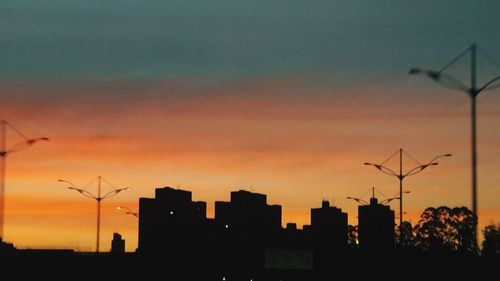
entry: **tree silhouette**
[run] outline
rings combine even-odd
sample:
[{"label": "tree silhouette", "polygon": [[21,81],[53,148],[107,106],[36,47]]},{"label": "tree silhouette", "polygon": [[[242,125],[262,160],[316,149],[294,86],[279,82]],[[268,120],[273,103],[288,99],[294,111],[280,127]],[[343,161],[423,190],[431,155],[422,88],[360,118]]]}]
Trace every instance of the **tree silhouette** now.
[{"label": "tree silhouette", "polygon": [[482,255],[485,256],[496,256],[496,257],[500,256],[500,224],[498,225],[490,225],[486,226],[484,230],[483,229],[484,240],[482,244]]},{"label": "tree silhouette", "polygon": [[407,248],[414,247],[415,245],[415,234],[413,230],[413,228],[410,222],[406,221],[404,221],[402,225],[397,227],[396,230],[396,245],[399,247],[403,248]]},{"label": "tree silhouette", "polygon": [[359,244],[358,239],[358,226],[348,225],[348,244],[349,248],[358,248]]},{"label": "tree silhouette", "polygon": [[424,250],[448,252],[454,252],[464,254],[477,254],[477,249],[474,237],[475,226],[477,222],[477,218],[475,214],[466,207],[452,208],[444,206],[438,208],[428,207],[421,215],[421,219],[414,228],[416,241],[416,246]]}]

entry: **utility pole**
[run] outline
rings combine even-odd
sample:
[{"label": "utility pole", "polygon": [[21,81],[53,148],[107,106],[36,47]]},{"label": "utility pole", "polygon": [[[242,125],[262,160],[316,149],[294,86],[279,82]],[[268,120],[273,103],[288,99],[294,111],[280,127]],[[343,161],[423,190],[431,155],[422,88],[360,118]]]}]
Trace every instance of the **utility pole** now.
[{"label": "utility pole", "polygon": [[[11,153],[19,151],[25,149],[39,141],[48,141],[49,139],[45,137],[39,138],[34,138],[30,139],[25,136],[19,131],[11,125],[5,120],[0,120],[0,241],[2,241],[4,237],[3,229],[4,227],[5,196],[6,169],[6,159]],[[23,139],[21,142],[15,144],[8,148],[7,147],[7,127],[13,131]]]},{"label": "utility pole", "polygon": [[97,201],[97,225],[96,252],[99,252],[100,234],[100,223],[101,205],[101,200],[102,202],[101,193],[101,176],[98,176],[98,195],[96,199]]},{"label": "utility pole", "polygon": [[[399,179],[399,192],[400,208],[399,212],[400,214],[399,218],[400,222],[400,227],[402,227],[403,219],[403,192],[403,180],[408,176],[417,174],[421,172],[425,169],[430,166],[438,165],[438,162],[434,162],[439,158],[444,157],[449,157],[453,155],[449,154],[445,154],[437,156],[427,163],[423,164],[418,163],[418,166],[411,169],[406,172],[403,172],[403,152],[408,156],[410,155],[401,148],[390,156],[390,157],[380,164],[376,164],[368,162],[365,162],[364,165],[372,166],[384,173],[395,177]],[[399,173],[384,165],[387,161],[394,157],[399,152]],[[414,158],[410,156],[411,160]]]},{"label": "utility pole", "polygon": [[402,227],[403,219],[403,195],[402,197],[403,191],[403,180],[404,178],[402,170],[403,168],[403,162],[402,153],[403,151],[401,147],[399,150],[400,159],[399,160],[400,167],[399,168],[399,173],[398,177],[399,179],[399,193],[400,213],[400,217],[399,215],[400,221],[400,227]]},{"label": "utility pole", "polygon": [[6,124],[4,120],[1,120],[0,123],[0,176],[0,243],[3,238],[3,230],[5,203],[5,185],[6,163]]},{"label": "utility pole", "polygon": [[[98,183],[98,189],[97,196],[90,192],[82,188],[77,188],[72,182],[65,180],[60,179],[57,181],[65,183],[70,185],[68,189],[77,191],[82,195],[89,198],[96,200],[97,204],[97,218],[96,249],[96,253],[99,253],[100,232],[101,210],[101,201],[108,198],[116,195],[122,191],[129,190],[129,188],[115,188],[112,186],[105,180],[100,176],[97,177]],[[108,192],[101,196],[101,181],[103,180],[109,185],[114,188],[113,190]],[[95,182],[95,178],[94,180],[91,182]]]},{"label": "utility pole", "polygon": [[[478,218],[477,205],[477,184],[478,180],[477,171],[477,127],[476,98],[479,93],[476,88],[476,46],[474,43],[470,48],[470,54],[471,52],[470,61],[470,72],[471,76],[470,80],[471,86],[469,91],[469,95],[471,99],[471,143],[472,147],[471,149],[472,153],[471,157],[472,171],[472,210]],[[477,226],[476,231],[477,233]]]},{"label": "utility pole", "polygon": [[[484,90],[492,89],[500,86],[500,85],[494,83],[500,80],[500,76],[495,77],[483,85],[478,87],[477,84],[477,44],[473,44],[438,71],[418,68],[414,68],[410,69],[409,74],[423,74],[429,77],[430,79],[447,87],[467,93],[470,98],[471,104],[471,164],[472,210],[478,220],[478,185],[477,162],[477,122],[476,99],[479,94]],[[470,52],[470,77],[469,86],[452,76],[443,73],[448,67],[454,63],[468,52]],[[475,238],[476,246],[477,248],[477,240],[478,226],[476,221],[475,234],[474,232]]]}]

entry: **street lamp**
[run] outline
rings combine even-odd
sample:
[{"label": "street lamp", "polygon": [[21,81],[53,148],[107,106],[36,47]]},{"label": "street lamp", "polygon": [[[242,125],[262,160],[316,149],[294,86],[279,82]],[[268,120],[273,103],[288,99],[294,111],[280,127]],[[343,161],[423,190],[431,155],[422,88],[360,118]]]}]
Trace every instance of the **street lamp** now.
[{"label": "street lamp", "polygon": [[[3,227],[4,221],[5,199],[5,188],[6,166],[6,160],[7,156],[14,152],[20,151],[29,147],[40,141],[48,141],[49,139],[45,137],[37,138],[28,138],[6,121],[4,120],[0,120],[0,243],[3,239]],[[9,128],[19,136],[24,139],[20,142],[15,144],[7,149],[7,128]]]},{"label": "street lamp", "polygon": [[[369,205],[369,203],[361,198],[353,197],[348,196],[347,199],[349,199],[353,200],[357,202],[361,205]],[[394,196],[390,198],[387,198],[377,203],[382,204],[389,203],[392,201],[401,198],[397,195]],[[372,187],[372,198],[375,198],[375,189],[376,188]],[[404,191],[403,193],[407,194],[411,192],[409,191]]]},{"label": "street lamp", "polygon": [[355,201],[362,205],[368,205],[368,202],[360,198],[352,197],[349,196],[345,198],[353,200]]},{"label": "street lamp", "polygon": [[[438,158],[445,157],[449,157],[453,155],[447,154],[440,155],[435,157],[426,164],[421,164],[416,161],[419,165],[411,169],[406,172],[403,172],[403,163],[402,165],[403,151],[408,156],[413,159],[407,152],[401,148],[393,154],[386,160],[382,164],[377,164],[366,162],[363,164],[366,165],[373,166],[382,172],[389,175],[394,176],[398,178],[400,183],[399,197],[400,205],[400,217],[399,215],[400,223],[400,227],[403,222],[403,181],[407,176],[411,176],[419,173],[426,169],[427,167],[432,166],[439,165],[435,162]],[[383,165],[387,162],[387,161],[397,154],[399,151],[399,162],[400,164],[399,169],[399,173],[397,173],[391,169]]]},{"label": "street lamp", "polygon": [[[397,195],[395,196],[394,196],[390,198],[388,198],[379,202],[379,204],[384,204],[389,203],[394,200],[399,200],[400,198],[401,197]],[[408,194],[411,192],[409,191],[403,191],[404,194]],[[403,212],[403,214],[406,214],[406,212]]]},{"label": "street lamp", "polygon": [[[97,196],[88,191],[81,188],[77,188],[72,182],[65,180],[58,179],[59,183],[60,182],[66,183],[70,185],[68,189],[77,191],[82,195],[89,198],[93,199],[97,201],[97,228],[96,249],[96,253],[100,252],[99,251],[100,228],[101,201],[116,195],[122,191],[129,190],[129,188],[115,188],[101,177],[102,176],[98,176],[98,191]],[[114,188],[113,190],[101,196],[101,181],[103,180],[110,186]]]},{"label": "street lamp", "polygon": [[138,213],[136,212],[134,212],[128,208],[126,207],[120,206],[116,208],[119,210],[124,210],[125,212],[125,214],[131,215],[137,218],[138,218]]},{"label": "street lamp", "polygon": [[[477,79],[476,62],[476,56],[477,46],[473,44],[458,56],[447,64],[447,65],[438,71],[427,70],[418,68],[413,68],[409,70],[409,74],[423,74],[428,76],[432,80],[450,88],[466,92],[470,98],[471,102],[471,148],[472,188],[472,211],[477,216],[477,181],[478,183],[477,174],[477,151],[476,132],[477,128],[476,121],[476,97],[484,90],[488,90],[499,87],[500,84],[492,85],[496,82],[500,80],[500,76],[495,77],[483,85],[479,87],[476,84]],[[468,52],[470,52],[470,83],[468,87],[458,79],[452,76],[444,74],[443,71]],[[476,225],[476,233],[477,231],[477,223]]]}]

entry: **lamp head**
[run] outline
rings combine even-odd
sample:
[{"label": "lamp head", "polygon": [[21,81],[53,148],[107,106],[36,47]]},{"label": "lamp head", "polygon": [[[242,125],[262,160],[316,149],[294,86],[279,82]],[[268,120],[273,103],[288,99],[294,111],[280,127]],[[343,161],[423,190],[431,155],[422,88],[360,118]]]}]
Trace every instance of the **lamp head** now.
[{"label": "lamp head", "polygon": [[30,139],[26,140],[26,144],[28,145],[32,145],[37,142],[40,141],[49,141],[49,138],[45,137],[41,137],[43,138],[38,138]]},{"label": "lamp head", "polygon": [[418,74],[422,72],[423,71],[419,68],[411,68],[409,71],[409,73],[410,75],[414,74]]},{"label": "lamp head", "polygon": [[440,81],[441,77],[441,76],[440,72],[433,71],[429,71],[426,73],[428,77],[435,81]]}]

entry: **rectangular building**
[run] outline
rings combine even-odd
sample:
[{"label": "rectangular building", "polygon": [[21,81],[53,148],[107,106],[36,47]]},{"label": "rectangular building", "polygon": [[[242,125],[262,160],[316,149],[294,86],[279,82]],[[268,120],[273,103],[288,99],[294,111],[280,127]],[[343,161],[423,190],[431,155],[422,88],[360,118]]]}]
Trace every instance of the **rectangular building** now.
[{"label": "rectangular building", "polygon": [[378,204],[377,198],[370,198],[370,205],[362,205],[358,207],[358,236],[360,248],[365,249],[391,249],[394,245],[394,232],[395,228],[394,217],[394,211],[390,209],[390,207],[386,205]]},{"label": "rectangular building", "polygon": [[184,249],[197,248],[204,245],[208,237],[206,230],[206,202],[192,202],[192,192],[183,190],[164,187],[155,190],[155,198],[139,198],[139,246],[138,250],[143,252],[156,251],[163,251],[169,249]]},{"label": "rectangular building", "polygon": [[338,208],[330,206],[329,202],[325,200],[322,203],[322,208],[315,208],[311,209],[311,224],[310,229],[312,244],[315,249],[321,251],[332,251],[332,253],[345,250],[347,246],[347,237],[348,215]]}]

